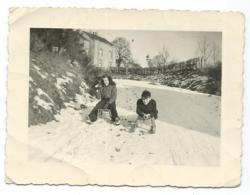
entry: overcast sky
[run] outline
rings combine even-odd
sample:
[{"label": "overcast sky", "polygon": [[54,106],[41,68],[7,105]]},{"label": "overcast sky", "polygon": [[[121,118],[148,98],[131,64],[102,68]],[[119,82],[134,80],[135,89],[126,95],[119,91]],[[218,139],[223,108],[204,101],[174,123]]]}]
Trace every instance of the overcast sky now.
[{"label": "overcast sky", "polygon": [[217,45],[218,49],[219,56],[221,56],[221,52],[222,34],[219,32],[205,32],[171,31],[135,31],[113,30],[99,30],[95,32],[97,32],[99,36],[101,36],[105,38],[111,42],[117,37],[123,37],[127,39],[130,43],[133,56],[136,62],[143,66],[146,66],[146,55],[149,54],[151,58],[156,55],[161,51],[164,46],[168,49],[170,56],[170,60],[174,59],[177,61],[181,61],[196,57],[197,55],[197,43],[202,37],[206,37],[209,42]]}]

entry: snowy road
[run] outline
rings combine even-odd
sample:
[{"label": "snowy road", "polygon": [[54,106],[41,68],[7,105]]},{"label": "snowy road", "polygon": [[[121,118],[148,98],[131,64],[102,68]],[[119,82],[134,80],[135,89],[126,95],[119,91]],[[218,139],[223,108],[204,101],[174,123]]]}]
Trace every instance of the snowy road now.
[{"label": "snowy road", "polygon": [[[44,162],[53,161],[66,162],[80,168],[85,164],[94,163],[94,164],[117,163],[121,163],[130,165],[147,164],[158,164],[200,166],[215,166],[219,164],[220,144],[220,97],[213,96],[155,85],[151,85],[145,82],[137,81],[116,80],[118,88],[118,97],[117,104],[119,114],[122,120],[120,126],[114,126],[100,119],[95,123],[91,125],[84,123],[83,119],[91,108],[86,109],[82,112],[70,108],[64,109],[58,118],[59,122],[52,122],[39,126],[33,126],[29,128],[30,148],[30,155],[29,157],[31,161],[40,161]],[[159,118],[157,121],[157,132],[153,135],[138,130],[133,133],[129,133],[130,122],[135,120],[135,104],[143,89],[148,89],[152,92],[153,98],[158,102]]]},{"label": "snowy road", "polygon": [[116,80],[118,87],[118,96],[117,101],[119,106],[123,108],[131,110],[135,110],[137,98],[141,96],[142,91],[145,89],[149,90],[156,101],[159,112],[159,120],[189,129],[216,136],[220,136],[220,97],[216,96],[210,96],[207,94],[200,93],[198,92],[175,88],[159,85],[152,85],[147,82],[140,81],[122,80]]}]

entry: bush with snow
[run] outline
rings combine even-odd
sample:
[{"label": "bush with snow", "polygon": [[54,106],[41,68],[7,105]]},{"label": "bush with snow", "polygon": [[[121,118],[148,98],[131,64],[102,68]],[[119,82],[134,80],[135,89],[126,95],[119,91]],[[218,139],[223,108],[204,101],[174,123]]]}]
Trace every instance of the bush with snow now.
[{"label": "bush with snow", "polygon": [[143,80],[146,80],[153,84],[157,84],[157,83],[168,86],[173,87],[183,88],[204,93],[212,94],[217,95],[221,95],[221,67],[219,66],[215,66],[217,67],[213,67],[207,68],[201,71],[202,70],[181,70],[169,72],[164,74],[146,75],[131,74],[125,75],[118,74],[114,75],[114,78],[119,79]]}]

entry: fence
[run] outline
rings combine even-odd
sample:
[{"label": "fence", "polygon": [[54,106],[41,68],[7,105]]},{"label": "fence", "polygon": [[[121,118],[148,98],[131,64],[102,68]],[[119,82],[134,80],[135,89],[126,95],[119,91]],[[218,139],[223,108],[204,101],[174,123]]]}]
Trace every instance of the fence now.
[{"label": "fence", "polygon": [[182,70],[194,70],[199,68],[200,60],[199,58],[195,58],[182,62],[170,64],[166,66],[151,67],[139,68],[131,68],[119,67],[121,68],[114,67],[110,67],[110,70],[112,74],[117,74],[124,75],[129,74],[144,75],[163,74],[177,71]]}]

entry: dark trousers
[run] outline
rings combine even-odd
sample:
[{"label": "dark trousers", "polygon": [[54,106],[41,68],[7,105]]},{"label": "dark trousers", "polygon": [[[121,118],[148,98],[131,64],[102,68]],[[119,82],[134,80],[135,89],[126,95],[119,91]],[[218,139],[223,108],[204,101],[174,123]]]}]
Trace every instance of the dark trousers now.
[{"label": "dark trousers", "polygon": [[[105,106],[109,99],[101,99],[103,100],[99,101],[90,113],[89,116],[90,120],[93,122],[97,120],[98,110],[99,109],[103,109],[104,105]],[[118,114],[116,108],[116,103],[114,102],[110,104],[109,105],[107,108],[108,109],[110,109],[111,113],[111,120],[114,121],[115,121],[115,120],[118,116]]]}]

